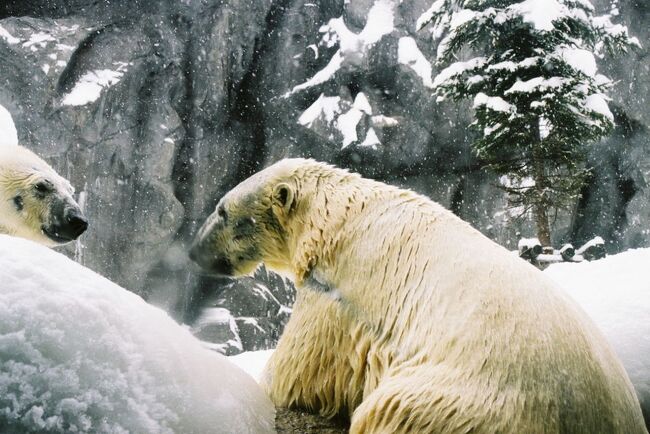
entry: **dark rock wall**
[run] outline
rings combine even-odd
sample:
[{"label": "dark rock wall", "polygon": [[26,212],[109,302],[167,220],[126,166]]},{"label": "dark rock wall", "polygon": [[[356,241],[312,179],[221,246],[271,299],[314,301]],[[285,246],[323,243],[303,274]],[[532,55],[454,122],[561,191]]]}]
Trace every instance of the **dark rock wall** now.
[{"label": "dark rock wall", "polygon": [[[437,103],[420,77],[398,59],[399,38],[414,37],[424,56],[433,60],[435,51],[428,31],[414,32],[416,18],[431,5],[426,0],[399,3],[395,10],[394,30],[356,58],[347,58],[342,69],[327,82],[286,97],[286,93],[326,66],[337,48],[320,45],[322,24],[342,15],[350,31],[361,32],[373,0],[164,0],[148,1],[16,0],[0,4],[0,25],[12,38],[0,35],[0,103],[12,113],[21,143],[39,152],[76,186],[92,224],[80,244],[66,249],[81,262],[189,322],[201,314],[198,302],[224,290],[220,284],[198,275],[185,256],[186,247],[197,228],[225,192],[258,169],[286,156],[307,156],[349,167],[366,175],[421,191],[443,204],[500,243],[513,247],[518,235],[531,235],[530,226],[505,212],[506,199],[496,185],[498,180],[479,166],[469,151],[471,114],[467,104]],[[644,48],[601,65],[601,69],[618,81],[612,93],[619,127],[611,137],[593,146],[590,161],[595,170],[581,200],[573,209],[560,211],[554,225],[557,241],[581,242],[596,234],[608,239],[611,251],[649,245],[650,198],[646,184],[650,175],[647,98],[649,90],[650,7],[642,0],[620,1],[620,18],[642,42]],[[336,96],[349,108],[361,92],[367,99],[373,114],[364,113],[357,127],[358,140],[342,150],[340,134],[328,122],[316,121],[308,128],[298,123],[298,117],[321,95]],[[106,70],[119,73],[118,82],[106,83],[98,98],[83,105],[65,105],[66,99],[87,74]],[[379,139],[376,149],[360,146],[372,127]],[[377,119],[376,114],[392,118],[392,125]],[[605,11],[609,2],[601,0],[597,7]]]}]

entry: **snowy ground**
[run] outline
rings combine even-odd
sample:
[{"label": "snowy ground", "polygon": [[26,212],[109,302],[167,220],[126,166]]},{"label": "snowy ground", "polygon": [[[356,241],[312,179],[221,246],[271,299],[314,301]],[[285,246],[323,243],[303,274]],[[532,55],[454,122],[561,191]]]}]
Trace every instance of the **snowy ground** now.
[{"label": "snowy ground", "polygon": [[259,386],[247,375],[222,356],[207,349],[184,328],[178,325],[164,312],[148,304],[136,295],[125,290],[60,254],[28,241],[0,235],[0,433],[43,432],[146,433],[261,433],[274,432],[274,408]]},{"label": "snowy ground", "polygon": [[573,264],[563,263],[552,265],[544,272],[570,294],[594,321],[606,337],[622,361],[635,388],[645,411],[646,417],[650,416],[650,269],[650,249],[632,250],[597,261]]}]

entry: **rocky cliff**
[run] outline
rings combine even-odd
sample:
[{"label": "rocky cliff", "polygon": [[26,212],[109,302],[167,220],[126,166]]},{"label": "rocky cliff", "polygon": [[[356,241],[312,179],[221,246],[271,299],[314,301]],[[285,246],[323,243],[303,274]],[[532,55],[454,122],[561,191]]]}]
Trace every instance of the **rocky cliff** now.
[{"label": "rocky cliff", "polygon": [[[0,104],[12,113],[21,143],[37,151],[73,182],[91,221],[90,231],[67,252],[84,264],[172,312],[179,320],[194,324],[198,333],[211,333],[205,327],[206,309],[228,309],[231,316],[217,321],[264,335],[243,347],[261,346],[273,335],[279,313],[291,303],[290,289],[271,300],[253,279],[241,282],[247,301],[228,302],[232,287],[199,275],[186,258],[185,250],[198,226],[226,191],[260,168],[286,156],[311,157],[349,167],[365,175],[415,189],[432,197],[497,241],[514,248],[518,236],[531,234],[527,223],[515,220],[505,209],[506,201],[493,175],[482,169],[469,151],[471,114],[466,104],[437,103],[431,92],[435,46],[427,29],[415,33],[416,18],[430,6],[431,0],[394,1],[386,0],[103,0],[13,0],[0,3]],[[643,49],[602,62],[600,68],[618,82],[611,93],[618,126],[612,137],[591,146],[590,157],[593,173],[581,199],[573,209],[560,211],[554,224],[557,241],[580,243],[597,234],[605,238],[611,251],[650,245],[650,191],[646,186],[650,176],[649,112],[645,108],[650,89],[650,63],[646,60],[650,43],[650,5],[640,0],[621,0],[618,4],[619,18],[641,41]],[[265,307],[252,314],[232,311],[246,303]],[[599,0],[597,7],[604,11],[612,7],[609,0]],[[220,334],[222,343],[233,338]]]}]

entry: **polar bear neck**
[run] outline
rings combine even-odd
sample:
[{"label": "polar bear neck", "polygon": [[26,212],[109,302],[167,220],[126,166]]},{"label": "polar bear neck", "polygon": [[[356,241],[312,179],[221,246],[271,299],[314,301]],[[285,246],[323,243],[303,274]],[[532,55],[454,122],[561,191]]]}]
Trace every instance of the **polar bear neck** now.
[{"label": "polar bear neck", "polygon": [[15,231],[11,230],[7,227],[4,225],[0,224],[0,234],[9,235],[15,235]]}]

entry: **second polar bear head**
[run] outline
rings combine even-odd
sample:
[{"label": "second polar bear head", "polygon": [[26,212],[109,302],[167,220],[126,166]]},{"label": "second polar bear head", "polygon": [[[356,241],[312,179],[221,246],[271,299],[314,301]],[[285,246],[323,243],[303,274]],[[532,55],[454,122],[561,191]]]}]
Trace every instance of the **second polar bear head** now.
[{"label": "second polar bear head", "polygon": [[215,211],[207,220],[199,231],[190,252],[190,257],[205,270],[214,274],[230,276],[249,274],[263,261],[273,271],[295,274],[291,266],[295,261],[298,250],[296,243],[305,226],[302,218],[313,199],[311,194],[315,189],[305,187],[308,180],[323,176],[326,165],[312,160],[298,159],[285,159],[261,171],[244,181],[226,194],[218,203]]},{"label": "second polar bear head", "polygon": [[7,234],[28,239],[51,247],[64,244],[76,239],[88,228],[88,223],[80,207],[73,198],[74,190],[70,183],[34,153],[21,146],[1,146],[0,151],[0,233]]}]

